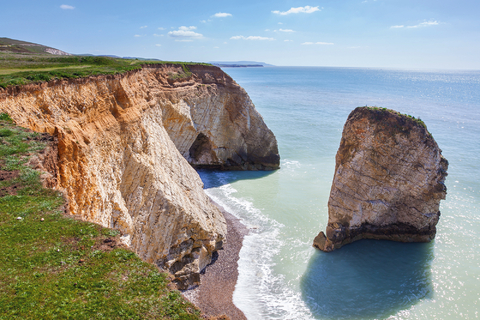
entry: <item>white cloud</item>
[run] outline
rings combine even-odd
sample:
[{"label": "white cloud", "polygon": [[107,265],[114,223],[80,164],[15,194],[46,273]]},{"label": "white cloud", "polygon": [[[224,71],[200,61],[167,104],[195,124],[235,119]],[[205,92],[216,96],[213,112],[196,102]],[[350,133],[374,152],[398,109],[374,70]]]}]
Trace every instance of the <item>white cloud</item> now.
[{"label": "white cloud", "polygon": [[225,17],[229,17],[233,15],[229,13],[224,13],[220,12],[215,14],[214,13],[213,17],[221,18]]},{"label": "white cloud", "polygon": [[304,6],[306,7],[299,7],[295,8],[293,7],[287,11],[282,12],[277,10],[271,12],[273,13],[282,15],[286,15],[294,13],[312,13],[320,10],[318,6],[314,7],[308,6]]},{"label": "white cloud", "polygon": [[425,27],[437,25],[440,24],[436,21],[430,21],[428,22],[423,22],[417,25],[411,26],[407,26],[407,28],[414,28]]},{"label": "white cloud", "polygon": [[320,45],[334,45],[334,43],[322,42],[305,42],[301,44],[304,45],[315,45],[313,44]]},{"label": "white cloud", "polygon": [[279,29],[278,31],[282,32],[291,33],[296,32],[290,29]]},{"label": "white cloud", "polygon": [[273,38],[264,37],[258,36],[247,36],[249,37],[241,36],[234,36],[229,39],[238,40],[269,40],[267,41],[276,40]]},{"label": "white cloud", "polygon": [[[269,29],[265,29],[266,32],[269,32],[271,30]],[[276,30],[275,29],[275,31],[276,31]]]},{"label": "white cloud", "polygon": [[75,7],[68,5],[63,4],[59,7],[62,9],[67,10],[71,10],[75,9]]},{"label": "white cloud", "polygon": [[284,40],[284,42],[293,42],[293,40]]},{"label": "white cloud", "polygon": [[224,44],[229,44],[226,42],[224,42]]},{"label": "white cloud", "polygon": [[140,29],[143,29],[149,27],[145,25],[146,26],[141,26]]},{"label": "white cloud", "polygon": [[219,47],[217,46],[213,47],[216,49],[219,49]]},{"label": "white cloud", "polygon": [[174,41],[179,42],[191,42],[194,40],[186,39],[177,39]]},{"label": "white cloud", "polygon": [[406,26],[406,27],[403,25],[396,25],[389,27],[393,29],[406,28],[419,28],[424,27],[435,26],[441,24],[437,21],[427,21],[420,23],[416,25]]},{"label": "white cloud", "polygon": [[162,44],[157,44],[154,46],[160,47],[161,45]]},{"label": "white cloud", "polygon": [[140,35],[136,34],[136,35],[133,36],[135,37],[142,37],[142,35]]},{"label": "white cloud", "polygon": [[283,25],[283,23],[282,22],[278,22],[279,25]]},{"label": "white cloud", "polygon": [[206,23],[208,21],[204,20],[199,21],[202,23]]},{"label": "white cloud", "polygon": [[187,26],[182,26],[177,30],[168,32],[168,35],[172,37],[179,38],[199,38],[203,37],[203,35],[199,33],[197,33],[191,30],[195,30],[196,28],[195,26],[185,27]]},{"label": "white cloud", "polygon": [[162,37],[165,35],[161,34],[153,34],[153,36],[158,37]]},{"label": "white cloud", "polygon": [[158,30],[165,30],[165,28],[161,27],[159,27]]}]

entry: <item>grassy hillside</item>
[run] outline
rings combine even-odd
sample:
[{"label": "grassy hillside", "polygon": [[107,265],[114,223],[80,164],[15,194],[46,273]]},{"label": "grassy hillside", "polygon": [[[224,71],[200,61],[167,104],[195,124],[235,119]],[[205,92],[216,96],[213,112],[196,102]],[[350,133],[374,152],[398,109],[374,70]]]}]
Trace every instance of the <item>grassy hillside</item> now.
[{"label": "grassy hillside", "polygon": [[170,282],[167,275],[159,272],[155,266],[143,262],[132,252],[122,246],[117,231],[65,217],[62,213],[64,200],[58,192],[42,187],[39,173],[28,165],[29,159],[45,148],[49,137],[15,126],[6,113],[0,115],[0,319],[200,319],[200,312],[191,304],[182,298],[178,291],[169,289]]},{"label": "grassy hillside", "polygon": [[57,49],[34,43],[18,40],[2,37],[0,37],[0,52],[24,53],[44,54],[48,54],[52,52],[55,52],[63,54],[68,55],[68,54],[64,52]]},{"label": "grassy hillside", "polygon": [[0,87],[3,88],[10,86],[22,85],[35,82],[49,81],[55,79],[65,79],[86,77],[94,75],[105,74],[113,74],[122,73],[133,70],[140,69],[143,64],[164,64],[169,63],[180,64],[184,66],[184,70],[188,70],[187,65],[200,63],[192,63],[151,60],[136,60],[95,56],[63,56],[41,55],[2,53],[0,53]]}]

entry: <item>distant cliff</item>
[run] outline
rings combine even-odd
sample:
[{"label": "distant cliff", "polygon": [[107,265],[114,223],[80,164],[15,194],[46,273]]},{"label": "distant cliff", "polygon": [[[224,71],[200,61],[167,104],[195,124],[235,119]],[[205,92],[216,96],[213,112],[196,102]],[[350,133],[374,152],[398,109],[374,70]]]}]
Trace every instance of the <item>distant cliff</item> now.
[{"label": "distant cliff", "polygon": [[442,155],[440,149],[422,121],[390,110],[379,108],[360,107],[351,112],[345,124],[339,149],[336,156],[336,166],[328,206],[329,219],[325,235],[322,231],[314,240],[314,246],[324,251],[331,251],[351,242],[361,239],[385,239],[406,242],[427,242],[435,237],[437,224],[440,214],[439,207],[441,199],[445,199],[446,191],[444,181],[447,174],[448,162]]},{"label": "distant cliff", "polygon": [[40,132],[48,132],[58,137],[58,188],[66,193],[70,214],[121,231],[123,241],[130,246],[146,261],[153,262],[174,274],[179,287],[184,289],[198,283],[200,271],[211,261],[212,253],[221,248],[226,235],[225,219],[203,191],[203,184],[193,167],[243,170],[248,169],[269,170],[279,168],[279,157],[275,136],[267,127],[244,90],[219,68],[206,66],[153,65],[123,74],[68,80],[59,80],[41,84],[10,88],[0,91],[0,112],[7,112],[18,125]]}]

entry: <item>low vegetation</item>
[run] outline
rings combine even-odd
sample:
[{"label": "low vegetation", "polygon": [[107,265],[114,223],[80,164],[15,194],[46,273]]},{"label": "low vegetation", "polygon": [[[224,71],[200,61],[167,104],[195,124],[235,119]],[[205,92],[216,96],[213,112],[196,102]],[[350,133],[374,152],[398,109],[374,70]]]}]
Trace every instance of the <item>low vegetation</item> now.
[{"label": "low vegetation", "polygon": [[166,61],[127,59],[96,56],[58,56],[46,54],[34,54],[22,53],[0,52],[0,87],[5,88],[12,86],[21,85],[38,82],[48,81],[56,79],[66,79],[79,78],[103,74],[107,75],[112,74],[122,73],[134,70],[141,69],[142,65],[165,64],[178,64],[182,66],[183,72],[175,77],[188,77],[192,74],[187,66],[197,64],[207,65],[209,64]]},{"label": "low vegetation", "polygon": [[16,126],[6,114],[0,114],[0,319],[200,319],[200,312],[191,304],[182,298],[179,291],[169,289],[170,281],[167,275],[158,271],[156,267],[141,261],[136,254],[123,247],[117,231],[63,216],[64,200],[58,192],[42,187],[39,173],[28,166],[29,158],[46,147],[45,136]]},{"label": "low vegetation", "polygon": [[383,112],[388,112],[396,114],[407,117],[410,120],[418,124],[426,129],[427,129],[426,124],[419,118],[415,118],[415,116],[412,116],[408,114],[403,114],[394,110],[381,107],[372,106],[374,107],[372,107],[364,106],[370,110],[378,111]]}]

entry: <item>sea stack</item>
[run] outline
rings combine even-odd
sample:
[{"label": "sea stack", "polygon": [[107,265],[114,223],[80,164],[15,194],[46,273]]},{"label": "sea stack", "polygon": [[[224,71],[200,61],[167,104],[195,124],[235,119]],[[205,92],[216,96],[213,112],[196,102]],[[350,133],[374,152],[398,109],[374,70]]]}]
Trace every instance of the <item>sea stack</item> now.
[{"label": "sea stack", "polygon": [[368,107],[358,107],[349,115],[343,131],[341,142],[336,157],[335,173],[328,204],[329,218],[326,233],[322,232],[314,239],[313,246],[323,251],[330,252],[356,240],[365,239],[382,239],[405,242],[428,242],[434,238],[440,214],[439,208],[440,200],[445,199],[446,193],[445,179],[447,175],[448,162],[442,155],[440,149],[422,121],[386,108]]}]

